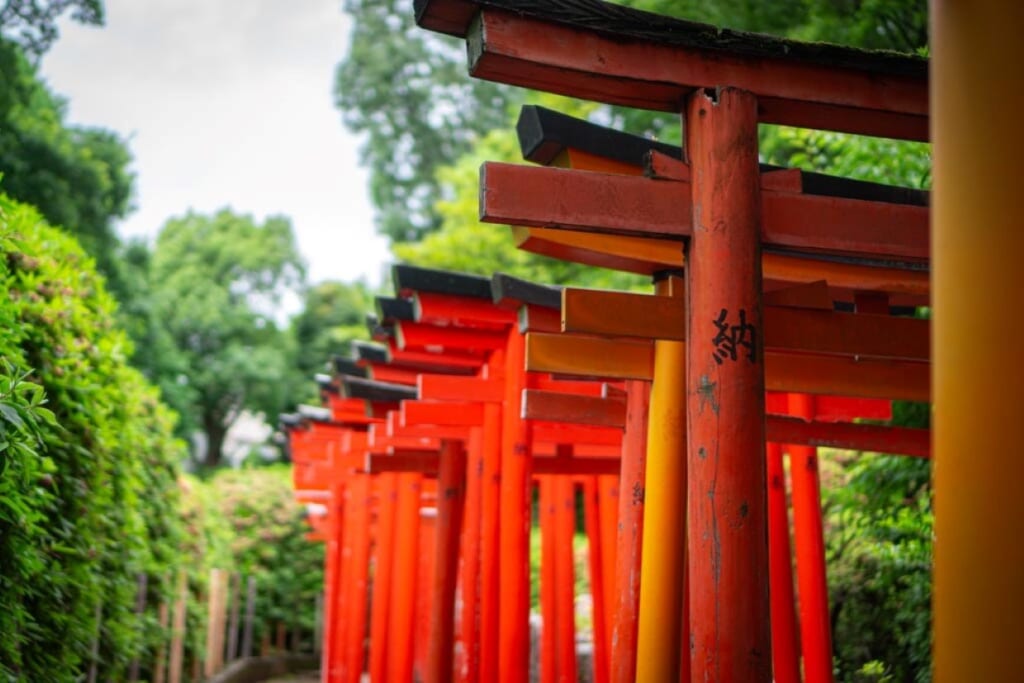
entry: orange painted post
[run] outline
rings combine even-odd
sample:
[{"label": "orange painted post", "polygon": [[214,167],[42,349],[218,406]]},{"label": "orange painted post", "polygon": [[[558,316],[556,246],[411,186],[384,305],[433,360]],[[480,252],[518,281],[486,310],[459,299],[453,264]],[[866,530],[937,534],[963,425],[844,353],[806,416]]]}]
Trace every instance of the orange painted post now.
[{"label": "orange painted post", "polygon": [[426,683],[450,683],[454,677],[453,657],[455,638],[455,597],[460,555],[460,541],[466,494],[466,476],[467,454],[462,442],[455,440],[444,440],[442,445],[437,504],[435,564],[432,589],[433,595],[427,665],[425,679]]},{"label": "orange painted post", "polygon": [[[801,645],[805,683],[833,683],[831,628],[825,558],[825,551],[817,451],[813,446],[788,445],[792,481],[794,525],[800,618]],[[790,414],[810,421],[815,415],[814,397],[804,394],[789,394]]]},{"label": "orange painted post", "polygon": [[[572,478],[567,476],[555,477],[555,547],[556,639],[557,683],[575,683],[577,679],[577,668],[575,642],[575,623],[574,592],[575,582],[573,541],[575,533],[575,487]],[[571,445],[568,449],[571,455]]]},{"label": "orange painted post", "polygon": [[397,500],[396,504],[393,561],[391,577],[387,642],[387,680],[408,681],[412,679],[413,669],[413,644],[416,588],[419,559],[420,498],[423,476],[417,473],[398,473],[396,479]]},{"label": "orange painted post", "polygon": [[370,678],[374,681],[387,680],[388,640],[393,568],[398,473],[384,473],[377,476],[379,506],[374,564],[374,575],[371,611],[370,648]]},{"label": "orange painted post", "polygon": [[[481,537],[480,602],[480,683],[495,683],[498,679],[499,602],[500,498],[502,443],[502,405],[497,403],[485,403],[484,408],[483,431],[483,472],[481,494]],[[491,366],[504,367],[504,356],[502,352],[492,353]]]},{"label": "orange painted post", "polygon": [[339,554],[335,601],[336,619],[331,637],[333,654],[328,677],[329,683],[344,683],[345,673],[347,658],[347,648],[348,606],[351,595],[350,589],[352,564],[351,560],[353,531],[351,524],[352,519],[351,492],[347,481],[337,486],[338,502],[337,524],[335,533],[339,534]]},{"label": "orange painted post", "polygon": [[503,410],[500,498],[501,522],[500,526],[499,667],[502,682],[525,683],[528,677],[529,647],[528,625],[529,609],[529,580],[528,547],[530,527],[530,496],[531,422],[519,419],[519,408],[526,379],[524,370],[525,340],[517,328],[513,327],[508,331],[505,364],[505,398]]},{"label": "orange painted post", "polygon": [[[331,672],[338,656],[333,633],[337,630],[340,583],[339,579],[341,552],[341,544],[337,528],[337,513],[333,512],[333,516],[329,516],[329,531],[325,545],[326,558],[325,563],[325,618],[323,634],[321,661],[321,670],[327,674]],[[333,499],[329,503],[332,507],[338,505]]]},{"label": "orange painted post", "polygon": [[[437,531],[437,509],[431,504],[436,500],[433,495],[427,493],[437,482],[436,478],[422,480],[424,494],[420,509],[419,541],[414,592],[413,647],[413,660],[412,681],[426,681],[430,630],[430,618],[436,597],[433,593]],[[431,501],[429,507],[425,500]]]},{"label": "orange painted post", "polygon": [[690,589],[693,679],[740,683],[766,683],[771,680],[771,654],[766,500],[765,387],[761,293],[760,212],[757,137],[757,98],[748,92],[722,87],[716,91],[698,90],[690,96],[686,114],[686,131],[692,178],[693,235],[688,249],[687,402],[688,409]]},{"label": "orange painted post", "polygon": [[638,380],[628,380],[626,384],[627,398],[626,424],[624,429],[619,486],[618,532],[616,543],[615,589],[616,599],[611,645],[612,683],[634,683],[636,672],[638,610],[640,594],[640,565],[642,548],[646,450],[650,383]]},{"label": "orange painted post", "polygon": [[[645,497],[638,633],[636,680],[657,683],[677,683],[685,674],[689,653],[680,647],[686,633],[683,595],[686,577],[687,420],[685,395],[686,347],[682,341],[656,340],[655,345],[653,379],[650,399],[647,444]],[[666,273],[655,282],[656,294],[676,298],[682,310],[683,278],[677,273]]]},{"label": "orange painted post", "polygon": [[1024,336],[1024,320],[1016,315],[1024,285],[1020,256],[1024,247],[1020,216],[1021,112],[1024,108],[1020,69],[1006,67],[1019,61],[1024,4],[988,0],[967,3],[939,0],[930,4],[932,36],[932,138],[934,142],[934,262],[933,266],[935,347],[933,420],[935,457],[934,668],[936,683],[967,681],[1007,681],[1019,678],[1024,622],[1019,618],[1024,596],[1021,568],[1024,564],[1024,516],[1015,511],[1023,478],[1021,405],[1024,399],[1024,364],[1016,353],[1016,341]]},{"label": "orange painted post", "polygon": [[599,521],[601,537],[601,574],[603,582],[603,612],[606,673],[610,678],[611,646],[613,636],[614,616],[617,597],[615,589],[616,551],[619,499],[619,474],[598,476],[597,480],[599,507]]},{"label": "orange painted post", "polygon": [[557,679],[557,595],[556,591],[557,575],[556,569],[557,557],[557,513],[557,491],[554,476],[544,475],[539,476],[539,501],[541,536],[540,596],[542,625],[540,652],[540,683],[555,683]]},{"label": "orange painted post", "polygon": [[355,473],[350,476],[349,515],[352,519],[351,530],[351,555],[348,559],[351,565],[349,584],[346,588],[349,592],[347,614],[345,668],[344,682],[349,683],[359,683],[363,671],[367,591],[371,494],[371,482],[370,475]]},{"label": "orange painted post", "polygon": [[768,528],[771,625],[773,677],[776,683],[800,683],[797,630],[787,494],[782,445],[770,441],[767,445],[768,509]]},{"label": "orange painted post", "polygon": [[592,605],[593,660],[593,682],[598,683],[608,683],[609,667],[606,619],[607,618],[604,564],[605,549],[601,520],[603,508],[608,503],[600,498],[598,476],[590,476],[583,479],[583,488],[585,525],[588,541],[588,564]]},{"label": "orange painted post", "polygon": [[455,680],[461,683],[476,683],[479,678],[479,644],[480,636],[479,601],[480,571],[481,491],[484,460],[482,427],[471,428],[467,445],[466,490],[463,519],[462,542],[462,558],[460,588],[462,607],[460,618],[459,638],[462,648],[462,657],[457,663]]}]

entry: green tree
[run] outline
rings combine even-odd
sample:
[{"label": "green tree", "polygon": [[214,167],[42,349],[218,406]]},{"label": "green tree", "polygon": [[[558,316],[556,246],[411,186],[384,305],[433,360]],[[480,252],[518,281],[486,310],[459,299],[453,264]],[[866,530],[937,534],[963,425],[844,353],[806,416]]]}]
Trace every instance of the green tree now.
[{"label": "green tree", "polygon": [[502,272],[548,284],[572,284],[625,289],[649,287],[645,278],[615,271],[601,270],[533,254],[517,249],[508,226],[480,223],[478,216],[478,169],[484,161],[513,161],[520,158],[519,148],[513,131],[506,129],[498,129],[484,137],[478,145],[454,164],[439,169],[438,176],[449,197],[438,202],[435,208],[442,222],[442,228],[426,236],[421,241],[393,244],[392,251],[402,260],[422,266],[486,275]]},{"label": "green tree", "polygon": [[365,322],[366,313],[373,309],[373,300],[368,285],[362,281],[348,283],[336,281],[325,281],[312,286],[305,292],[303,309],[292,321],[292,328],[296,343],[297,352],[296,365],[303,378],[308,379],[317,372],[323,371],[326,362],[334,355],[348,355],[351,341],[366,338],[368,334]]},{"label": "green tree", "polygon": [[377,211],[376,220],[379,231],[396,241],[414,241],[439,226],[433,206],[440,195],[440,186],[435,176],[436,169],[455,160],[473,146],[479,136],[508,122],[508,103],[521,97],[515,90],[466,77],[461,43],[417,29],[413,21],[411,4],[406,0],[346,0],[343,7],[353,20],[349,51],[337,71],[335,87],[336,102],[349,129],[363,136],[362,161],[371,170],[371,196]]},{"label": "green tree", "polygon": [[118,266],[119,239],[114,229],[114,221],[127,215],[130,210],[135,177],[128,167],[133,159],[124,141],[114,133],[105,129],[69,126],[65,123],[66,103],[48,90],[15,43],[0,38],[0,171],[3,189],[12,197],[37,207],[48,222],[73,234],[96,261],[118,298],[126,298],[131,293],[123,284]]},{"label": "green tree", "polygon": [[290,338],[275,322],[283,296],[300,290],[305,268],[297,251],[290,221],[282,217],[270,217],[261,224],[251,218],[224,209],[209,217],[192,213],[168,221],[159,233],[148,268],[150,326],[147,331],[162,353],[147,359],[147,371],[157,381],[171,405],[181,413],[183,432],[205,434],[206,453],[201,465],[211,467],[221,464],[223,441],[228,430],[244,409],[272,416],[284,408],[295,386],[293,350]]},{"label": "green tree", "polygon": [[60,17],[70,10],[72,19],[81,23],[95,25],[102,25],[104,21],[104,8],[102,0],[5,0],[0,8],[0,33],[16,40],[28,53],[38,57],[48,50],[59,34],[57,23]]}]

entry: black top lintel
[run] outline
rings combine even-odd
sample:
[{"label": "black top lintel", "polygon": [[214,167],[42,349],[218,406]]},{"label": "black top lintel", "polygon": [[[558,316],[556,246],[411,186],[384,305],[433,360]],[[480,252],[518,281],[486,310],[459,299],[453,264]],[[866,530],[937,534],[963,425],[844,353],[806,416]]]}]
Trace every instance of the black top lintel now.
[{"label": "black top lintel", "polygon": [[519,304],[528,304],[557,310],[561,308],[561,287],[541,284],[518,278],[502,273],[497,273],[492,276],[491,287],[493,302],[498,305]]},{"label": "black top lintel", "polygon": [[354,398],[375,401],[395,402],[403,400],[418,398],[417,388],[404,385],[382,382],[363,378],[342,376],[342,387],[344,395],[348,398]]},{"label": "black top lintel", "polygon": [[[518,137],[524,158],[539,164],[548,164],[565,149],[572,148],[597,156],[622,162],[642,168],[648,151],[655,150],[677,159],[682,159],[682,148],[602,126],[536,105],[527,105],[522,108],[517,127]],[[809,171],[801,171],[802,190],[805,194],[920,206],[929,206],[929,191],[852,179]],[[785,170],[779,165],[761,164],[761,171]]]},{"label": "black top lintel", "polygon": [[352,347],[357,359],[363,361],[381,363],[388,363],[390,356],[389,351],[387,347],[379,344],[357,341],[353,341]]},{"label": "black top lintel", "polygon": [[395,288],[399,296],[410,296],[415,292],[422,292],[484,299],[491,300],[491,287],[489,278],[458,272],[424,268],[405,264],[398,264],[393,266],[392,274]]},{"label": "black top lintel", "polygon": [[886,50],[867,50],[831,44],[796,41],[769,35],[727,29],[708,24],[670,17],[597,0],[449,0],[413,0],[416,20],[421,27],[459,37],[465,38],[474,19],[481,10],[492,9],[606,35],[617,40],[633,40],[663,45],[728,53],[739,57],[809,63],[822,66],[848,69],[888,76],[898,75],[927,81],[928,59]]},{"label": "black top lintel", "polygon": [[335,374],[343,375],[348,375],[360,377],[367,377],[368,373],[366,368],[357,364],[355,360],[338,356],[332,357],[332,362]]}]

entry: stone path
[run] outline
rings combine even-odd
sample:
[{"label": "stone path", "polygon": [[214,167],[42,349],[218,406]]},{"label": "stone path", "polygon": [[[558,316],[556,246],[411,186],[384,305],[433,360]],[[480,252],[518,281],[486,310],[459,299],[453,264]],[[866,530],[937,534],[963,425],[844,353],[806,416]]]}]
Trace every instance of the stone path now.
[{"label": "stone path", "polygon": [[303,673],[301,674],[292,674],[285,676],[275,678],[265,682],[268,683],[320,683],[320,678],[318,673]]}]

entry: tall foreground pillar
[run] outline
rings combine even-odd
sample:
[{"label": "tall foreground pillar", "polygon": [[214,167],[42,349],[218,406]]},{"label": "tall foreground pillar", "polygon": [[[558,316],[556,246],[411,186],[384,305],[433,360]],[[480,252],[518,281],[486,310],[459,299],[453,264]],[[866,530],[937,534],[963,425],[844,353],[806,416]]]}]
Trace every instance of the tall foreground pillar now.
[{"label": "tall foreground pillar", "polygon": [[729,87],[713,91],[697,90],[688,101],[685,126],[691,174],[693,233],[688,250],[686,382],[689,479],[688,518],[691,664],[693,681],[729,681],[733,683],[766,683],[771,680],[770,616],[769,608],[765,436],[765,388],[761,291],[760,196],[757,144],[757,100],[753,94]]},{"label": "tall foreground pillar", "polygon": [[1020,164],[1024,154],[1024,73],[1020,68],[1020,34],[1024,26],[1024,5],[1000,0],[932,2],[931,118],[934,161],[932,230],[933,352],[935,549],[934,622],[935,682],[1014,680],[1020,676],[1019,656],[1024,639],[1024,624],[1019,615],[1024,603],[1024,517],[1015,510],[1024,484],[1024,420],[1024,362],[1017,352],[1024,330],[1020,309],[1024,294],[1024,234],[1020,202]]}]

